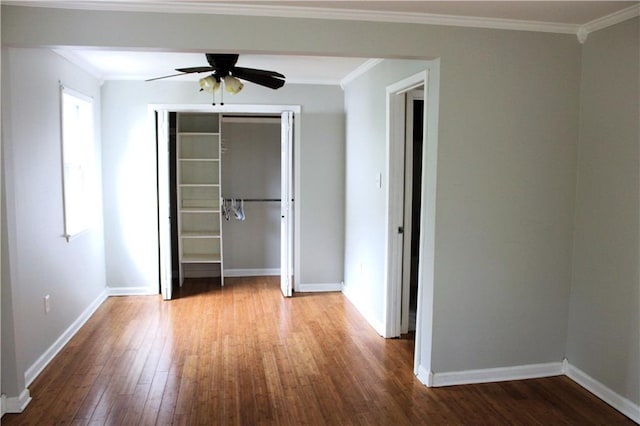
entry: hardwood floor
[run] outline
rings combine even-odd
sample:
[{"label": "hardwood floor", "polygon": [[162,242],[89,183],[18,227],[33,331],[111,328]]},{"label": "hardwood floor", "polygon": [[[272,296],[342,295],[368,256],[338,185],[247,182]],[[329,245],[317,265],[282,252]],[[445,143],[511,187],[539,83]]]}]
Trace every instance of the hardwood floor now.
[{"label": "hardwood floor", "polygon": [[121,425],[218,424],[265,425],[372,425],[463,424],[468,425],[541,424],[635,424],[565,377],[440,388],[426,388],[412,375],[413,341],[408,339],[384,340],[376,334],[341,293],[306,294],[287,299],[281,297],[277,278],[227,278],[224,289],[206,280],[187,281],[180,299],[164,302],[157,296],[115,297],[108,299],[30,387],[33,400],[22,415],[4,415],[2,425],[96,424]]}]

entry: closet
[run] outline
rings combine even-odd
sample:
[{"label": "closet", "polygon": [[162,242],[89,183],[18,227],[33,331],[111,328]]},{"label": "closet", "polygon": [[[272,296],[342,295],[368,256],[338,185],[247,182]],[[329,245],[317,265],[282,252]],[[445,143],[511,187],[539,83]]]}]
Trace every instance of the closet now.
[{"label": "closet", "polygon": [[224,285],[224,276],[281,275],[281,145],[282,141],[281,116],[248,115],[194,112],[169,113],[169,147],[171,207],[172,274],[174,283],[182,287],[188,278],[211,278]]}]

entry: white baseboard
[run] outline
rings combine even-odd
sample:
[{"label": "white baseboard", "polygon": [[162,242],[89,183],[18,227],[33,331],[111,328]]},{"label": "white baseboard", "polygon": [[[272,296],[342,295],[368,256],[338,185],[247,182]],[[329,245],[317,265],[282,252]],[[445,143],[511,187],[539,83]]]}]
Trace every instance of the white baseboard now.
[{"label": "white baseboard", "polygon": [[28,387],[33,381],[51,361],[56,355],[78,331],[107,298],[109,294],[108,289],[105,288],[100,294],[81,314],[62,334],[25,372],[25,386]]},{"label": "white baseboard", "polygon": [[508,367],[492,368],[487,369],[469,370],[456,372],[432,373],[432,386],[436,387],[480,383],[484,383],[515,380],[519,380],[564,375],[562,362],[547,363]]},{"label": "white baseboard", "polygon": [[417,379],[423,384],[428,387],[432,387],[433,385],[433,373],[424,368],[421,364],[419,367],[418,365],[418,372],[416,375]]},{"label": "white baseboard", "polygon": [[29,390],[25,388],[18,397],[8,397],[5,395],[1,395],[1,406],[0,417],[6,413],[22,413],[31,400]]},{"label": "white baseboard", "polygon": [[342,291],[342,287],[341,283],[300,283],[295,285],[295,292],[333,292]]},{"label": "white baseboard", "polygon": [[108,287],[108,296],[128,296],[151,295],[156,295],[160,294],[158,288],[148,287]]},{"label": "white baseboard", "polygon": [[565,359],[563,363],[564,372],[568,377],[605,402],[628,417],[635,422],[640,424],[640,405],[637,404],[620,395],[614,391],[571,364]]},{"label": "white baseboard", "polygon": [[225,269],[224,272],[225,277],[242,277],[265,276],[280,276],[280,268],[246,268],[244,269]]}]

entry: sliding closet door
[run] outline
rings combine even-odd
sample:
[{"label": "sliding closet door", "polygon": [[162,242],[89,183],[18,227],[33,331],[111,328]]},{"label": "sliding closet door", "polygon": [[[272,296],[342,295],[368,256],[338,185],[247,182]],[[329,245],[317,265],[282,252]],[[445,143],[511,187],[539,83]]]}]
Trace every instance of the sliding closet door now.
[{"label": "sliding closet door", "polygon": [[281,154],[281,261],[281,286],[282,292],[285,297],[290,297],[292,294],[293,248],[293,168],[292,148],[293,146],[293,113],[289,111],[284,111],[282,115],[281,123],[282,127]]}]

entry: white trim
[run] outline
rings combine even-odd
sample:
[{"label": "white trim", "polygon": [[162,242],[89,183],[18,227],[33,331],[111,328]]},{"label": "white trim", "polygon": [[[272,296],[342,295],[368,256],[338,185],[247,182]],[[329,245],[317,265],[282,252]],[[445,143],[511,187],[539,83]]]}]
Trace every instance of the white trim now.
[{"label": "white trim", "polygon": [[29,390],[25,388],[18,397],[7,397],[6,395],[2,395],[2,408],[1,412],[0,417],[6,413],[22,413],[32,399]]},{"label": "white trim", "polygon": [[159,289],[154,287],[108,287],[107,289],[109,297],[116,296],[135,296],[156,295],[160,294]]},{"label": "white trim", "polygon": [[108,290],[105,288],[99,295],[80,315],[40,357],[25,371],[25,386],[28,387],[35,379],[80,329],[108,297]]},{"label": "white trim", "polygon": [[386,87],[386,124],[387,134],[386,144],[387,164],[386,175],[388,182],[386,189],[386,239],[385,268],[386,286],[384,319],[387,337],[396,337],[400,335],[401,329],[400,306],[402,298],[401,291],[403,236],[398,233],[398,227],[403,226],[404,221],[405,137],[405,104],[404,93],[422,86],[426,90],[429,72],[425,70]]},{"label": "white trim", "polygon": [[342,291],[342,283],[300,283],[295,285],[295,292],[335,292]]},{"label": "white trim", "polygon": [[224,269],[224,277],[243,277],[266,276],[280,276],[280,268],[246,268],[242,269],[238,268],[236,269]]},{"label": "white trim", "polygon": [[371,58],[373,59],[369,59],[348,74],[340,80],[340,85],[343,90],[350,82],[351,82],[371,69],[383,61],[383,59],[375,58]]},{"label": "white trim", "polygon": [[[423,71],[387,87],[387,139],[386,144],[387,160],[387,177],[388,181],[386,198],[385,239],[385,290],[383,312],[384,337],[396,337],[400,334],[401,320],[400,316],[401,288],[397,285],[401,271],[401,238],[397,238],[396,227],[403,223],[402,201],[404,194],[404,173],[397,173],[403,169],[404,157],[404,117],[398,117],[400,109],[404,108],[403,97],[399,95],[421,86],[424,92],[424,99],[422,177],[418,287],[418,296],[414,358],[414,374],[420,374],[420,368],[431,372],[434,298],[434,275],[437,162],[438,140],[439,78],[440,60],[431,60]],[[402,140],[401,144],[391,142],[395,140]]]},{"label": "white trim", "polygon": [[423,384],[428,387],[432,387],[433,385],[433,373],[425,368],[421,365],[419,365],[416,369],[416,378]]},{"label": "white trim", "polygon": [[[209,102],[204,104],[148,104],[149,116],[151,120],[155,111],[164,109],[173,112],[200,112],[223,113],[241,113],[280,114],[284,111],[291,111],[298,115],[301,111],[301,105],[269,105],[247,104],[238,104],[212,105]],[[295,117],[296,121],[299,118]]]},{"label": "white trim", "polygon": [[416,376],[420,382],[430,387],[436,387],[519,380],[565,375],[594,395],[635,422],[640,424],[640,405],[622,396],[571,364],[566,359],[561,362],[556,362],[518,366],[483,369],[441,373],[432,373],[421,365],[418,367]]},{"label": "white trim", "polygon": [[436,387],[482,383],[529,379],[556,376],[563,375],[563,363],[559,362],[550,362],[552,363],[535,364],[509,367],[505,367],[482,369],[440,373],[433,373],[432,380],[432,386]]},{"label": "white trim", "polygon": [[576,367],[571,364],[565,359],[563,362],[563,369],[566,376],[626,416],[635,422],[640,424],[640,405],[637,404],[622,396]]},{"label": "white trim", "polygon": [[249,5],[244,5],[225,3],[179,2],[171,4],[166,3],[136,2],[122,2],[106,1],[102,2],[72,1],[33,1],[27,2],[7,1],[2,4],[12,5],[57,8],[141,12],[176,13],[209,14],[316,19],[360,21],[444,25],[449,26],[543,32],[570,34],[576,34],[579,28],[577,24],[556,23],[521,20],[423,13],[388,11],[373,11],[295,6]]},{"label": "white trim", "polygon": [[580,43],[584,43],[590,33],[612,26],[635,17],[640,16],[640,4],[636,4],[629,7],[586,23],[580,26],[577,31],[576,34]]},{"label": "white trim", "polygon": [[[583,44],[589,33],[608,27],[640,15],[640,5],[635,5],[596,19],[581,25],[577,24],[544,22],[537,21],[423,13],[388,11],[372,11],[326,8],[316,8],[296,6],[246,5],[218,3],[184,2],[177,4],[142,2],[118,2],[110,1],[98,2],[76,1],[3,1],[4,5],[104,11],[153,12],[162,13],[184,13],[296,18],[402,23],[509,30],[571,34],[575,34]],[[95,75],[89,68],[79,65],[85,70]],[[338,84],[336,83],[305,83],[300,84]],[[76,59],[63,55],[76,64]]]}]

